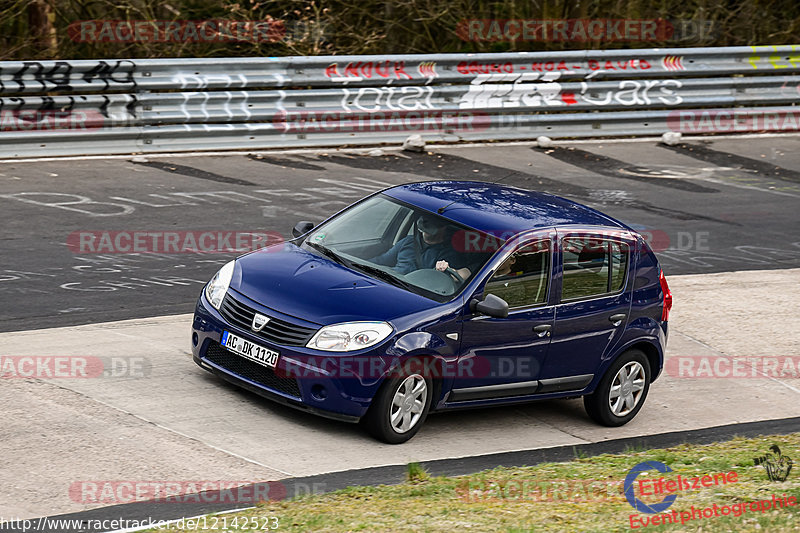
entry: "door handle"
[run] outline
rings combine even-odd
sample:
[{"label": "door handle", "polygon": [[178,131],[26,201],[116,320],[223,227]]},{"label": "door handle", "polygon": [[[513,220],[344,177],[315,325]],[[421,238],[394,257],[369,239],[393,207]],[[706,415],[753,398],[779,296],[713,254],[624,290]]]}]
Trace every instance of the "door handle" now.
[{"label": "door handle", "polygon": [[550,336],[551,325],[541,325],[533,327],[533,331],[540,337]]},{"label": "door handle", "polygon": [[610,315],[609,319],[615,327],[619,326],[627,317],[627,315],[623,313],[624,314],[620,314]]}]

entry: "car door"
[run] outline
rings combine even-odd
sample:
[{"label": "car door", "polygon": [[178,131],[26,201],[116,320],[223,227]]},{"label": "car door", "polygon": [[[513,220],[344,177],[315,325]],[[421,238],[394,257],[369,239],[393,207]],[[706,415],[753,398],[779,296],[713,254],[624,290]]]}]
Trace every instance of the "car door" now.
[{"label": "car door", "polygon": [[533,394],[538,386],[537,380],[547,353],[554,316],[554,309],[549,300],[553,267],[553,252],[555,232],[544,231],[536,234],[493,260],[491,264],[493,271],[480,294],[475,295],[479,300],[491,293],[509,302],[508,318],[497,318],[472,313],[467,309],[462,330],[461,355],[448,402],[504,398]]},{"label": "car door", "polygon": [[635,242],[627,232],[574,232],[558,230],[556,281],[558,288],[558,302],[555,306],[555,320],[548,356],[541,374],[541,393],[583,389],[590,383],[603,359],[607,357],[622,336],[626,326],[631,306],[631,270],[634,263]]}]

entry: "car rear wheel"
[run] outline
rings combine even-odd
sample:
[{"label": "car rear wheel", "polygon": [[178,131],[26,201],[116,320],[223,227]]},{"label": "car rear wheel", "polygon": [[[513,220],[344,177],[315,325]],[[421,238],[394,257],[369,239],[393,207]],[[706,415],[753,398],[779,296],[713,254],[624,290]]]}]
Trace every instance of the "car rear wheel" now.
[{"label": "car rear wheel", "polygon": [[375,438],[391,444],[398,444],[408,441],[418,432],[428,413],[432,398],[432,386],[431,379],[418,373],[408,373],[410,374],[387,378],[386,382],[381,387],[363,421],[366,428]]},{"label": "car rear wheel", "polygon": [[651,376],[649,363],[647,358],[643,352],[634,349],[623,353],[610,367],[593,394],[584,397],[584,405],[588,414],[593,420],[602,425],[614,427],[623,425],[633,419],[642,407],[649,390]]}]

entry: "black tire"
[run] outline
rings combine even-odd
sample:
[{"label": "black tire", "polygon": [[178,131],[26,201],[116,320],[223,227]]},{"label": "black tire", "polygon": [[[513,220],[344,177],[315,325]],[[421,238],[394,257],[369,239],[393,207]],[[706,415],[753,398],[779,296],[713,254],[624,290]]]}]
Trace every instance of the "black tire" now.
[{"label": "black tire", "polygon": [[[648,394],[651,378],[651,372],[649,362],[645,354],[639,350],[633,349],[627,351],[618,357],[610,367],[600,382],[594,393],[584,396],[584,405],[588,415],[597,423],[606,426],[613,427],[622,426],[634,418],[643,405]],[[626,403],[625,398],[629,394],[634,403],[633,408],[629,409],[630,400]],[[636,390],[637,382],[643,380],[643,388]],[[624,377],[620,374],[623,367],[626,367]],[[627,379],[630,373],[634,374],[631,380]],[[612,398],[612,387],[614,387],[614,397]],[[628,388],[624,387],[627,381]]]},{"label": "black tire", "polygon": [[[387,377],[374,398],[370,407],[362,422],[369,433],[377,439],[390,444],[399,444],[410,440],[419,430],[426,418],[432,401],[433,391],[433,384],[430,376],[425,376],[423,372],[406,372],[398,375]],[[397,415],[399,410],[394,403],[395,394],[416,390],[423,382],[425,387],[424,401],[412,398],[409,403],[408,397],[401,408],[404,412],[400,413],[400,422],[409,415],[409,427],[405,430],[394,426],[392,414]],[[406,368],[413,366],[407,363]],[[419,368],[425,368],[420,363]],[[421,410],[417,411],[421,403]]]}]

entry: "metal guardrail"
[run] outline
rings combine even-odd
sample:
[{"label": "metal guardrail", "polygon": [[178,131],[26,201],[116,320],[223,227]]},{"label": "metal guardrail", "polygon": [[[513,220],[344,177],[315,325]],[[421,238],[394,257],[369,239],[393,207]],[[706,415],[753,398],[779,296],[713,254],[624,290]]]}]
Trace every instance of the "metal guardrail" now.
[{"label": "metal guardrail", "polygon": [[783,46],[515,53],[210,59],[162,59],[0,62],[0,157],[12,157],[231,149],[248,150],[281,147],[364,145],[400,142],[416,132],[428,141],[527,139],[539,136],[575,137],[655,135],[672,130],[696,133],[722,131],[799,130],[795,115],[800,97],[800,45]]}]

